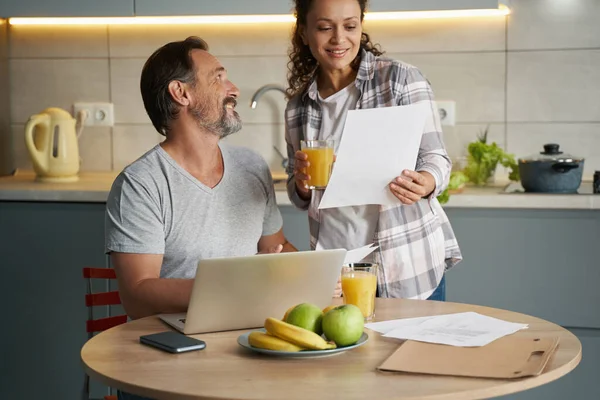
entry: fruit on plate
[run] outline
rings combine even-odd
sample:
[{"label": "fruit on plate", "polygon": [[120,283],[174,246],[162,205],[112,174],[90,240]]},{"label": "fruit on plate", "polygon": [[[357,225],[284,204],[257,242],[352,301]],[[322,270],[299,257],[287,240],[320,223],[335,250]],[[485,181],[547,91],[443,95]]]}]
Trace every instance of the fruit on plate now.
[{"label": "fruit on plate", "polygon": [[287,315],[284,321],[290,324],[306,329],[319,335],[322,335],[322,319],[323,313],[321,309],[315,305],[310,303],[302,303],[295,306]]},{"label": "fruit on plate", "polygon": [[323,310],[323,314],[327,313],[328,311],[337,307],[336,305],[332,305],[325,307]]},{"label": "fruit on plate", "polygon": [[254,331],[249,334],[248,339],[248,343],[252,346],[257,348],[280,351],[295,352],[302,351],[303,348],[294,344],[271,335],[270,334],[258,331]]},{"label": "fruit on plate", "polygon": [[268,333],[279,338],[303,348],[313,350],[323,350],[336,348],[336,344],[331,342],[327,342],[323,337],[311,331],[291,324],[269,316],[265,321],[264,326]]},{"label": "fruit on plate", "polygon": [[284,315],[282,319],[283,321],[287,321],[286,320],[289,314],[296,306],[295,304],[294,306],[293,306],[289,308],[288,309]]},{"label": "fruit on plate", "polygon": [[338,306],[324,314],[322,322],[323,331],[328,340],[335,342],[338,347],[342,347],[352,345],[358,341],[362,335],[364,327],[364,318],[360,308],[351,304],[347,304]]}]

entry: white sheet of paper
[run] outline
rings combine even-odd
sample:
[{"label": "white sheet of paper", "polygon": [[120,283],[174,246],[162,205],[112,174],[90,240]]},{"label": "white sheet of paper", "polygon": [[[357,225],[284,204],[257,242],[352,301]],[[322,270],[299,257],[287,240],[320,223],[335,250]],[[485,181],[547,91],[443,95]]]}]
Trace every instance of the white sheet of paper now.
[{"label": "white sheet of paper", "polygon": [[319,205],[319,209],[370,204],[395,205],[401,202],[391,193],[388,184],[406,169],[415,170],[419,147],[426,123],[431,114],[431,103],[418,103],[412,105],[353,110],[348,111],[341,140],[330,179]]},{"label": "white sheet of paper", "polygon": [[[371,244],[355,249],[347,251],[344,261],[344,265],[352,263],[358,263],[362,261],[362,259],[371,253],[379,247],[371,243]],[[318,241],[315,250],[323,250],[323,249]]]},{"label": "white sheet of paper", "polygon": [[344,264],[359,263],[368,255],[379,247],[372,244],[366,246],[348,251],[344,260]]},{"label": "white sheet of paper", "polygon": [[465,312],[438,316],[426,320],[419,324],[405,327],[398,327],[388,332],[382,336],[395,338],[465,347],[477,347],[486,345],[502,337],[527,328],[528,324],[513,323],[490,317],[474,312]]},{"label": "white sheet of paper", "polygon": [[436,317],[434,316],[429,316],[425,317],[407,318],[368,323],[363,326],[368,329],[384,334],[386,334],[391,331],[398,328],[404,328],[409,327],[416,326],[420,324],[425,321]]}]

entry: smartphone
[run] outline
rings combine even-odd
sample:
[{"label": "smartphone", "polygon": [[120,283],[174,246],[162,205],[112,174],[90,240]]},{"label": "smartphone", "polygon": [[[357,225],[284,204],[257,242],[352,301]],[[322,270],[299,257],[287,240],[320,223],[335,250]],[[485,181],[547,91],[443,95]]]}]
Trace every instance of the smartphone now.
[{"label": "smartphone", "polygon": [[155,347],[164,351],[172,353],[180,353],[197,350],[201,350],[205,348],[206,344],[204,341],[197,339],[172,331],[167,331],[158,333],[140,336],[140,343]]}]

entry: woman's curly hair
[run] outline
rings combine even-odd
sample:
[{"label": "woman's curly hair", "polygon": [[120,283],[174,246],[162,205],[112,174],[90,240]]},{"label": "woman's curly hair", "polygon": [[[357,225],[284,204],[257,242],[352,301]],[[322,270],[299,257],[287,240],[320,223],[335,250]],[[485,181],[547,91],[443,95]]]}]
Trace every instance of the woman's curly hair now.
[{"label": "woman's curly hair", "polygon": [[[296,22],[293,31],[291,48],[289,52],[288,71],[287,75],[288,85],[286,92],[288,99],[305,90],[307,85],[312,79],[317,70],[318,66],[317,60],[313,56],[308,45],[304,45],[300,32],[301,26],[306,26],[306,21],[307,15],[312,5],[315,0],[295,0],[295,12]],[[368,34],[363,31],[360,44],[360,48],[372,53],[377,56],[382,55],[383,51],[378,46],[373,44]],[[361,23],[363,20],[368,0],[356,0],[359,4],[361,11]],[[360,64],[360,51],[352,63],[352,67],[357,70]]]}]

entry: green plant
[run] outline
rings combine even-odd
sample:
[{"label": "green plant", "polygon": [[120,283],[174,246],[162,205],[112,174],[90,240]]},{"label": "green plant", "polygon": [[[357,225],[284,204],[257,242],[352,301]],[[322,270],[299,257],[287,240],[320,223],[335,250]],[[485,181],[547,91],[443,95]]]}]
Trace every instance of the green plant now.
[{"label": "green plant", "polygon": [[493,175],[498,164],[510,169],[509,178],[512,182],[520,180],[518,166],[513,155],[506,152],[493,141],[490,145],[487,141],[489,125],[478,137],[476,141],[469,143],[468,150],[467,164],[463,171],[467,177],[469,181],[477,185],[485,185],[490,177]]},{"label": "green plant", "polygon": [[462,186],[469,180],[464,173],[460,171],[453,171],[450,175],[449,182],[447,187],[437,198],[441,205],[447,203],[450,197],[450,191],[459,189]]}]

